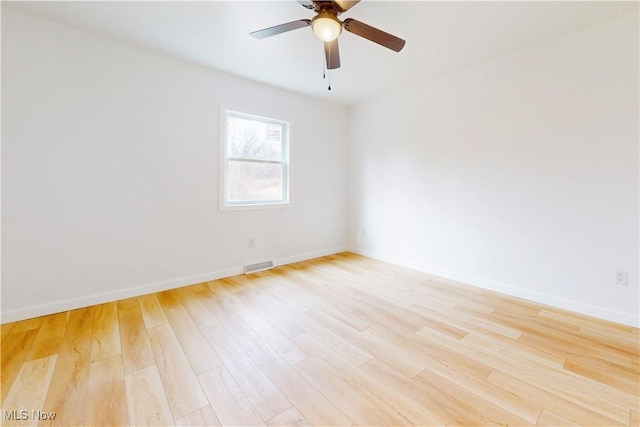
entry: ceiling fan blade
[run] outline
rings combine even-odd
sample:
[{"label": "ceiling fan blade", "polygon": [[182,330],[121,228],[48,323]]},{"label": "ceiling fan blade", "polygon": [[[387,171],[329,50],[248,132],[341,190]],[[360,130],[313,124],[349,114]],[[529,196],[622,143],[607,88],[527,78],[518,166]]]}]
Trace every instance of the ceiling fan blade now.
[{"label": "ceiling fan blade", "polygon": [[256,31],[250,33],[254,38],[261,39],[279,34],[311,25],[311,20],[303,19],[271,27]]},{"label": "ceiling fan blade", "polygon": [[340,60],[339,53],[338,38],[330,42],[324,42],[325,54],[327,69],[335,69],[340,68]]},{"label": "ceiling fan blade", "polygon": [[360,0],[333,0],[333,3],[339,8],[341,12],[344,12],[348,10],[360,2]]},{"label": "ceiling fan blade", "polygon": [[400,53],[406,42],[402,39],[371,26],[356,20],[349,18],[344,21],[343,25],[344,29],[364,38],[395,51]]},{"label": "ceiling fan blade", "polygon": [[307,9],[315,9],[315,5],[312,1],[308,0],[297,0],[297,2]]}]

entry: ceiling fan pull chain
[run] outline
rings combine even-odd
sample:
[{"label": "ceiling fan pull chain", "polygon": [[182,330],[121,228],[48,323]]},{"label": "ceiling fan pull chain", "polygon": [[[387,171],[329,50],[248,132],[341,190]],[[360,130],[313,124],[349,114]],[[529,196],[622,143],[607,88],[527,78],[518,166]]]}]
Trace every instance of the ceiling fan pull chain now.
[{"label": "ceiling fan pull chain", "polygon": [[324,59],[323,57],[322,65],[323,63],[322,67],[323,71],[323,79],[327,78],[326,77],[326,68]]},{"label": "ceiling fan pull chain", "polygon": [[[329,84],[328,85],[328,90],[331,91],[331,71],[329,68],[327,71]],[[331,64],[331,50],[329,50],[329,55],[328,53],[329,59],[329,64]]]}]

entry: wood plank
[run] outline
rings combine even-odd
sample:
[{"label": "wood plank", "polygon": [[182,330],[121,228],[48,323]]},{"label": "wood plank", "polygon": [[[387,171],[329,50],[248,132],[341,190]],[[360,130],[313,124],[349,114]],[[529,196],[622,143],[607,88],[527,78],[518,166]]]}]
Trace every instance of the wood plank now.
[{"label": "wood plank", "polygon": [[53,374],[57,359],[57,355],[53,355],[24,363],[17,376],[16,380],[13,384],[2,407],[3,415],[3,420],[2,425],[8,426],[17,425],[26,425],[25,421],[21,421],[22,413],[20,418],[8,421],[5,411],[27,411],[26,415],[27,419],[30,423],[37,424],[41,416],[34,413],[40,411],[43,407]]},{"label": "wood plank", "polygon": [[[298,286],[290,288],[289,292],[300,299],[306,299],[307,295],[315,296],[345,315],[349,315],[360,309],[364,309],[368,306],[350,295],[340,294],[339,299],[332,288],[324,280],[319,280],[314,275],[302,273],[301,271],[284,266],[283,271],[290,275],[290,277],[284,276],[282,279]],[[369,323],[361,320],[356,320],[356,322]],[[323,307],[314,307],[318,309]]]},{"label": "wood plank", "polygon": [[185,417],[176,420],[176,426],[182,426],[186,427],[195,426],[204,426],[209,427],[218,426],[222,426],[222,424],[215,413],[215,412],[209,404],[203,408],[200,409]]},{"label": "wood plank", "polygon": [[[528,347],[512,340],[498,336],[489,337],[472,334],[464,337],[464,343],[475,343],[482,346],[493,353],[515,360],[522,360],[555,369],[563,369],[566,359],[559,358],[553,354],[548,354],[533,348]],[[446,346],[453,349],[465,347],[462,345],[456,345],[456,341],[446,340],[443,335],[433,330],[423,329],[418,332],[419,335],[442,344],[447,342]]]},{"label": "wood plank", "polygon": [[[86,425],[95,426],[128,426],[129,424],[122,357],[118,354],[107,358],[101,358],[91,363],[90,368],[88,388],[88,404],[86,417],[85,421]],[[111,314],[114,318],[116,313]]]},{"label": "wood plank", "polygon": [[182,418],[203,407],[208,404],[206,397],[178,341],[169,325],[165,324],[149,329],[149,334],[154,356],[162,382],[174,419]]},{"label": "wood plank", "polygon": [[[273,297],[269,298],[267,295],[263,295],[259,298],[255,298],[252,302],[255,310],[256,310],[265,318],[267,318],[272,325],[279,330],[288,338],[294,337],[305,332],[297,322],[296,318],[289,309],[282,305],[272,304]],[[220,295],[225,295],[221,291]]]},{"label": "wood plank", "polygon": [[[527,358],[523,359],[522,355],[505,353],[501,351],[495,351],[485,338],[471,334],[460,340],[454,340],[442,334],[438,337],[441,343],[457,351],[464,351],[473,354],[475,358],[496,369],[500,369],[509,374],[527,381],[542,388],[550,389],[559,396],[585,405],[591,408],[595,408],[603,414],[613,419],[618,419],[625,424],[628,419],[628,413],[622,406],[632,405],[638,401],[636,397],[623,391],[596,382],[563,369]],[[607,399],[601,399],[594,396],[603,396],[603,392]],[[585,390],[590,390],[586,394]]]},{"label": "wood plank", "polygon": [[153,365],[126,375],[125,380],[129,423],[133,426],[164,426],[173,425],[173,419],[167,398],[164,391],[162,382],[156,366]]},{"label": "wood plank", "polygon": [[482,426],[494,424],[496,420],[489,420],[479,415],[464,402],[459,400],[445,392],[439,390],[437,386],[422,381],[420,382],[412,378],[407,378],[401,375],[390,366],[374,358],[362,366],[363,370],[374,378],[390,387],[399,393],[415,402],[422,407],[428,409],[436,420],[438,425],[475,425]]},{"label": "wood plank", "polygon": [[308,355],[298,347],[280,330],[273,325],[268,317],[265,317],[256,311],[252,305],[253,299],[243,296],[231,295],[234,309],[234,315],[245,325],[269,341],[270,346],[286,360],[291,364],[296,363],[301,360],[305,359]]},{"label": "wood plank", "polygon": [[248,400],[264,421],[270,419],[289,408],[291,404],[248,355],[243,351],[221,325],[213,327],[203,329],[203,331],[211,346],[215,348],[225,366]]},{"label": "wood plank", "polygon": [[362,285],[360,290],[348,285],[353,285],[354,281],[362,281],[362,279],[354,278],[343,283],[348,286],[335,287],[331,292],[338,292],[341,298],[349,298],[356,306],[361,319],[373,324],[381,324],[398,329],[405,330],[409,332],[415,332],[424,326],[424,318],[418,313],[406,310],[404,306],[404,302],[399,303],[393,299],[393,292],[388,291],[384,286],[372,286],[368,289],[368,293],[363,293],[363,289],[367,287]]},{"label": "wood plank", "polygon": [[5,323],[1,325],[0,324],[1,336],[0,343],[4,343],[5,340],[10,333],[12,329],[16,322],[8,322],[10,323]]},{"label": "wood plank", "polygon": [[[606,384],[627,392],[636,396],[640,396],[638,373],[632,369],[628,369],[585,355],[583,356],[575,356],[568,358],[564,366],[565,369],[579,374],[584,377],[589,378],[601,383]],[[634,374],[637,377],[633,378]]]},{"label": "wood plank", "polygon": [[542,307],[539,313],[539,316],[556,320],[560,320],[565,322],[572,323],[579,327],[587,326],[602,330],[606,330],[626,332],[637,334],[637,331],[632,326],[624,325],[588,316],[551,307]]},{"label": "wood plank", "polygon": [[58,354],[66,330],[67,320],[65,313],[59,313],[48,316],[46,316],[32,344],[27,360],[34,360],[56,354]]},{"label": "wood plank", "polygon": [[359,331],[371,326],[371,323],[351,316],[349,312],[336,305],[336,301],[331,301],[320,297],[314,294],[309,289],[305,289],[303,293],[293,293],[297,290],[291,289],[278,292],[277,290],[267,289],[270,293],[279,292],[276,294],[282,297],[283,295],[291,300],[291,303],[300,306],[305,306],[305,311],[314,310],[320,310],[333,317],[339,321]]},{"label": "wood plank", "polygon": [[272,382],[312,425],[333,426],[351,425],[353,422],[332,403],[316,389],[309,384],[300,374],[287,363],[263,341],[253,333],[249,333],[234,337],[238,343],[253,359]]},{"label": "wood plank", "polygon": [[535,424],[542,410],[542,407],[531,402],[526,397],[522,397],[508,390],[479,379],[471,375],[466,374],[460,370],[453,364],[441,364],[437,363],[429,366],[415,378],[430,381],[433,373],[468,391],[490,403],[506,410],[510,413],[530,424]]},{"label": "wood plank", "polygon": [[157,297],[160,304],[163,309],[175,308],[183,305],[182,304],[175,289],[172,290],[169,290],[157,293]]},{"label": "wood plank", "polygon": [[324,368],[313,356],[300,362],[295,365],[296,370],[309,382],[324,395],[345,414],[359,425],[409,425],[406,420],[402,420],[397,417],[389,419],[374,405],[348,385],[343,379],[333,374],[331,370]]},{"label": "wood plank", "polygon": [[157,294],[149,294],[138,297],[138,300],[143,318],[145,326],[148,329],[168,322],[163,310],[158,299]]},{"label": "wood plank", "polygon": [[479,303],[472,301],[463,301],[461,302],[457,302],[453,308],[458,311],[464,311],[471,314],[490,314],[494,312],[495,308],[489,304],[485,303]]},{"label": "wood plank", "polygon": [[522,331],[510,326],[478,316],[463,313],[459,311],[453,312],[444,308],[425,307],[419,304],[415,304],[410,307],[412,311],[423,313],[436,313],[441,322],[445,322],[449,325],[459,330],[464,331],[482,336],[488,336],[497,335],[516,340],[522,336]]},{"label": "wood plank", "polygon": [[[196,325],[200,328],[204,328],[218,325],[219,323],[196,294],[193,287],[190,286],[177,289],[177,295]],[[195,288],[199,290],[203,288]]]},{"label": "wood plank", "polygon": [[451,336],[452,338],[461,339],[465,337],[469,332],[456,326],[449,324],[438,319],[438,314],[433,312],[433,310],[427,310],[423,305],[412,305],[410,309],[421,313],[421,315],[425,318],[424,325],[420,330],[428,329]]},{"label": "wood plank", "polygon": [[495,368],[532,384],[538,387],[552,391],[557,396],[572,401],[623,424],[627,424],[629,415],[624,406],[634,405],[638,398],[620,390],[596,382],[563,369],[552,369],[544,365],[499,353],[494,353],[487,346],[485,341],[471,335],[455,343],[456,347],[465,349]]},{"label": "wood plank", "polygon": [[44,320],[45,316],[33,318],[23,320],[16,322],[12,329],[12,333],[24,332],[26,331],[39,329],[42,324]]},{"label": "wood plank", "polygon": [[266,422],[267,426],[274,427],[311,427],[311,425],[304,417],[295,407],[292,407],[287,410],[271,419]]},{"label": "wood plank", "polygon": [[92,354],[91,360],[94,362],[103,359],[112,357],[121,353],[121,342],[119,332],[118,314],[116,301],[111,303],[101,304],[93,307],[93,319]]},{"label": "wood plank", "polygon": [[632,367],[634,355],[623,350],[620,350],[608,345],[603,342],[586,338],[574,333],[568,333],[549,326],[540,325],[527,331],[519,340],[523,344],[535,349],[543,349],[550,353],[554,353],[565,358],[587,354],[594,358],[598,358],[604,361],[617,364],[624,367]]},{"label": "wood plank", "polygon": [[201,292],[197,292],[197,295],[209,311],[224,328],[230,333],[235,336],[245,333],[251,330],[251,329],[232,309],[224,304],[213,289],[215,289],[215,281],[206,283],[209,285],[207,289]]},{"label": "wood plank", "polygon": [[589,326],[583,325],[579,327],[578,335],[600,342],[605,341],[607,345],[619,350],[624,351],[632,355],[638,355],[640,345],[637,334],[631,332],[608,329],[602,329]]},{"label": "wood plank", "polygon": [[390,331],[376,325],[362,332],[365,334],[370,335],[384,341],[390,345],[398,352],[415,363],[425,368],[436,369],[435,366],[453,364],[462,372],[482,380],[487,377],[493,368],[487,364],[466,352],[458,350],[444,345],[439,341],[433,340],[429,340],[420,334],[410,333],[403,333],[399,330]]},{"label": "wood plank", "polygon": [[310,334],[325,345],[340,354],[345,360],[350,362],[353,366],[359,366],[375,357],[365,350],[345,339],[341,335],[337,334],[322,324],[309,319],[305,314],[299,317],[299,324]]},{"label": "wood plank", "polygon": [[577,423],[581,425],[595,425],[606,426],[623,425],[592,410],[558,396],[543,387],[539,387],[496,369],[487,379],[487,382],[495,384],[520,396],[536,402],[546,410],[550,411],[569,420],[573,423]]},{"label": "wood plank", "polygon": [[140,309],[136,298],[119,301],[117,305],[118,316],[119,332],[121,343],[121,351],[123,358],[124,370],[125,374],[133,372],[145,368],[154,364],[154,360],[150,348],[149,341]]},{"label": "wood plank", "polygon": [[[367,375],[360,369],[351,365],[342,359],[340,355],[318,342],[309,334],[303,334],[294,340],[313,357],[295,365],[296,369],[306,369],[307,379],[318,388],[345,413],[356,422],[370,424],[366,419],[373,417],[377,418],[385,425],[439,425],[439,420],[431,413],[395,391],[391,388]],[[358,408],[346,408],[346,402],[351,402]],[[341,396],[351,396],[351,398],[336,402]],[[314,362],[302,366],[310,360]]]},{"label": "wood plank", "polygon": [[189,285],[191,286],[188,286],[194,293],[203,291],[203,290],[207,289],[207,282],[200,282],[200,283]]},{"label": "wood plank", "polygon": [[[374,306],[362,308],[357,310],[358,318],[374,325],[386,326],[397,330],[401,330],[407,332],[415,332],[422,328],[425,324],[424,320],[415,311],[405,311],[405,316],[402,315],[402,311],[397,309],[387,308],[386,309]],[[376,305],[385,305],[381,302],[376,302]]]},{"label": "wood plank", "polygon": [[520,313],[503,308],[497,308],[488,316],[482,316],[494,319],[512,327],[520,330],[524,333],[536,330],[539,327],[550,328],[570,334],[577,334],[579,329],[577,326],[571,323],[558,320],[552,321],[538,315],[538,313],[534,314],[524,315]]},{"label": "wood plank", "polygon": [[[527,415],[534,411],[539,413],[540,409],[527,404],[526,400],[514,396],[510,396],[506,393],[498,394],[495,389],[483,388],[479,387],[479,382],[475,381],[474,387],[467,388],[466,385],[460,385],[428,369],[416,377],[417,381],[423,384],[428,388],[435,387],[438,391],[447,395],[449,399],[454,399],[459,402],[469,411],[473,411],[475,416],[483,420],[482,425],[515,425],[522,426],[535,424],[535,420],[531,422],[519,416],[521,414]],[[509,406],[504,407],[499,404],[505,403]],[[511,412],[512,408],[516,412]],[[485,399],[488,396],[490,400]]]},{"label": "wood plank", "polygon": [[567,427],[574,426],[579,427],[580,425],[551,411],[545,408],[541,413],[541,414],[536,424],[538,426],[558,427],[559,426]]},{"label": "wood plank", "polygon": [[263,421],[253,408],[242,391],[226,368],[222,366],[199,376],[200,382],[212,407],[223,425],[256,426],[265,426]]},{"label": "wood plank", "polygon": [[26,331],[18,332],[9,334],[2,346],[0,354],[1,358],[1,387],[0,391],[2,395],[2,402],[4,403],[9,389],[20,372],[22,365],[27,356],[34,339],[38,331],[32,329]]},{"label": "wood plank", "polygon": [[126,299],[119,300],[118,299],[117,304],[118,309],[131,308],[139,307],[138,299],[136,298],[128,298]]},{"label": "wood plank", "polygon": [[329,328],[336,333],[353,343],[358,345],[370,354],[377,358],[394,367],[400,373],[408,378],[412,378],[425,368],[404,355],[386,341],[365,333],[351,329],[333,317],[321,310],[313,310],[307,313],[307,314],[316,321]]},{"label": "wood plank", "polygon": [[91,352],[91,346],[93,323],[93,313],[90,307],[71,311],[57,361],[55,369],[43,408],[44,412],[55,412],[58,416],[53,420],[41,421],[39,425],[56,425],[67,426],[85,422],[87,408],[88,386]]},{"label": "wood plank", "polygon": [[216,353],[209,344],[184,307],[178,306],[166,310],[166,315],[173,330],[195,374],[198,375],[222,365],[222,362]]}]

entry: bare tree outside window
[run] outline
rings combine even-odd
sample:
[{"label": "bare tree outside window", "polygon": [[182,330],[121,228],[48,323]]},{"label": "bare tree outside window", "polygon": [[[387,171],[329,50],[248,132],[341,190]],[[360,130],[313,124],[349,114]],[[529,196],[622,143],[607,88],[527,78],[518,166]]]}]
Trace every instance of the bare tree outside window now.
[{"label": "bare tree outside window", "polygon": [[288,202],[288,123],[280,121],[226,111],[225,189],[225,206],[230,206],[272,204],[283,204]]}]

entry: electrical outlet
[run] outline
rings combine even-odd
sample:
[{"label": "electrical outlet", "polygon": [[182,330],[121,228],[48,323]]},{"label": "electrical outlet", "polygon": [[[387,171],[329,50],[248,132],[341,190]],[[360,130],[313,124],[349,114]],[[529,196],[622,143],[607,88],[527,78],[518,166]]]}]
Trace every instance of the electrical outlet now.
[{"label": "electrical outlet", "polygon": [[628,285],[628,281],[629,271],[615,270],[614,273],[614,284],[621,285]]},{"label": "electrical outlet", "polygon": [[248,247],[250,248],[254,248],[255,246],[255,239],[251,238],[249,239],[248,240]]}]

